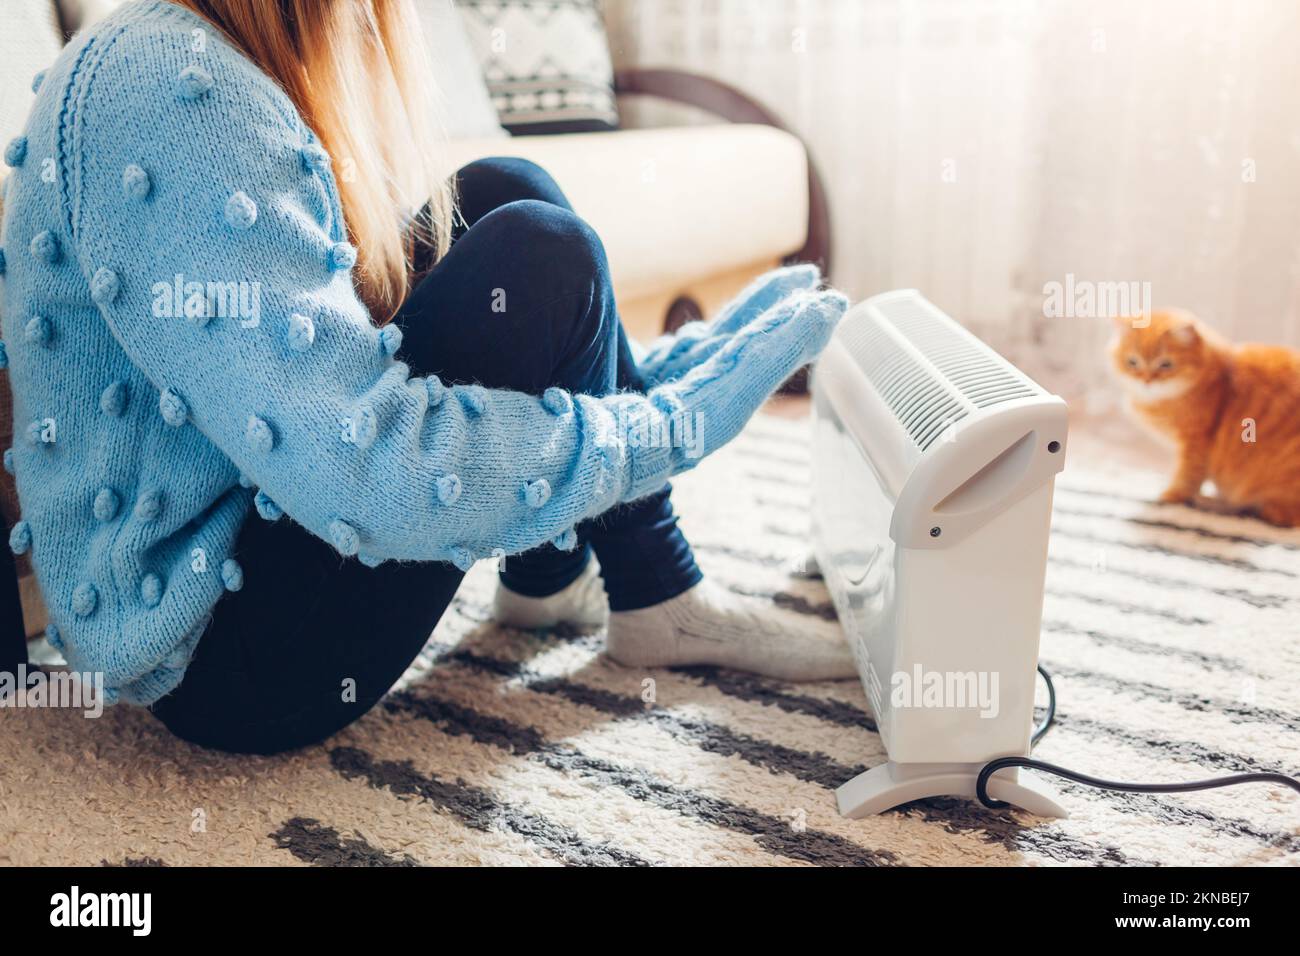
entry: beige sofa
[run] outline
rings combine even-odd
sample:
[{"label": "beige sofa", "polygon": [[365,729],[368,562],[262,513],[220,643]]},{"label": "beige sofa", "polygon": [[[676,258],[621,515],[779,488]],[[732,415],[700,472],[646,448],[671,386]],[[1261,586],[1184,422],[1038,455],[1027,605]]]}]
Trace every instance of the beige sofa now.
[{"label": "beige sofa", "polygon": [[[625,91],[677,99],[744,122],[552,136],[454,140],[448,146],[455,166],[492,154],[528,158],[548,169],[605,243],[623,319],[633,336],[646,341],[689,318],[710,312],[752,277],[791,256],[825,262],[828,230],[823,198],[799,139],[771,124],[775,119],[737,92],[715,82],[662,70],[620,73],[618,86]],[[30,78],[57,56],[64,34],[113,5],[105,0],[12,0],[6,5],[7,39],[0,40],[0,144],[19,134],[31,104]],[[43,631],[47,619],[25,558],[18,562],[25,628],[29,635]],[[11,477],[0,472],[0,508],[8,530],[18,511]],[[0,448],[10,447],[13,430],[8,383],[0,388]]]}]

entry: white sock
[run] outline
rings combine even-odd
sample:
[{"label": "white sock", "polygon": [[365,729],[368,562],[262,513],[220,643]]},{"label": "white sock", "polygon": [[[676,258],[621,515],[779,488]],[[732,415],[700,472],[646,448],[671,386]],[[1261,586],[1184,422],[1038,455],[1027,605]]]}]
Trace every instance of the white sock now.
[{"label": "white sock", "polygon": [[562,623],[582,628],[599,628],[605,624],[610,615],[596,560],[589,560],[581,575],[559,592],[545,597],[529,597],[513,591],[499,581],[494,602],[494,617],[499,623],[522,629],[552,628]]},{"label": "white sock", "polygon": [[647,608],[610,614],[607,648],[610,657],[625,666],[646,667],[705,664],[724,666],[790,681],[852,678],[858,674],[850,650],[838,623],[782,610],[768,602],[731,593],[706,579],[677,597]]}]

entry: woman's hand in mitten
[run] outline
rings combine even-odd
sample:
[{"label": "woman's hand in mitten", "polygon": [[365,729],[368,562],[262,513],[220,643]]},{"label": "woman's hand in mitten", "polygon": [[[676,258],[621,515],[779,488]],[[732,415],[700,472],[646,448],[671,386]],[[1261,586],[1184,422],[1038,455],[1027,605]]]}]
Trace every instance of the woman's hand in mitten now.
[{"label": "woman's hand in mitten", "polygon": [[[620,416],[630,446],[646,448],[658,445],[661,465],[655,469],[639,469],[625,501],[654,492],[670,475],[686,471],[736,436],[766,399],[796,370],[819,356],[850,303],[841,293],[832,290],[797,292],[789,295],[731,335],[721,347],[677,380],[649,391],[647,408],[639,396],[625,396],[627,414]],[[650,420],[639,422],[631,417],[646,412]]]},{"label": "woman's hand in mitten", "polygon": [[816,288],[821,280],[820,270],[813,264],[801,264],[771,271],[759,277],[729,303],[714,320],[687,323],[675,334],[663,336],[650,346],[648,354],[637,366],[647,390],[678,379],[726,345],[733,335],[791,294]]}]

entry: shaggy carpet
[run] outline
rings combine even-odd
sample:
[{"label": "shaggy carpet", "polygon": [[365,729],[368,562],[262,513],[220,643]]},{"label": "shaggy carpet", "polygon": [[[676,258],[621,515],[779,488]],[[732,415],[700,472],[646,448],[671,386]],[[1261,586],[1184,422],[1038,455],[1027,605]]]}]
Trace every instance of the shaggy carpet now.
[{"label": "shaggy carpet", "polygon": [[[403,866],[433,864],[787,864],[892,866],[938,864],[1297,864],[1300,854],[1300,798],[1259,785],[1176,797],[1110,793],[1059,783],[1072,817],[1058,821],[986,810],[957,798],[922,801],[861,822],[837,816],[834,787],[885,758],[856,682],[792,685],[711,669],[635,673],[604,660],[601,634],[518,632],[494,626],[489,617],[493,569],[479,565],[401,685],[373,713],[325,744],[279,758],[240,758],[205,752],[174,740],[144,711],[117,707],[95,721],[69,711],[0,710],[0,862],[12,864],[246,864]],[[1178,780],[1260,768],[1300,771],[1300,536],[1253,522],[1147,503],[1160,479],[1073,461],[1058,483],[1041,656],[1058,681],[1059,723],[1036,751],[1040,757],[1099,775],[1145,781]],[[676,483],[682,520],[708,574],[737,590],[762,596],[787,613],[832,615],[823,585],[788,575],[807,539],[807,425],[764,417],[722,453]]]}]

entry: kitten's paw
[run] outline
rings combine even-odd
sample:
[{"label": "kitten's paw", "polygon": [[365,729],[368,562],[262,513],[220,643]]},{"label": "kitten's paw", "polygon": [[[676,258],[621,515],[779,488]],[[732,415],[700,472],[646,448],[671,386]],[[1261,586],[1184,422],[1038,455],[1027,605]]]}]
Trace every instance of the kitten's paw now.
[{"label": "kitten's paw", "polygon": [[1157,499],[1160,503],[1171,504],[1189,504],[1193,503],[1196,497],[1196,491],[1176,486],[1171,486],[1164,491]]},{"label": "kitten's paw", "polygon": [[1208,496],[1197,494],[1192,502],[1193,506],[1200,510],[1219,515],[1234,516],[1244,514],[1246,509],[1226,501],[1218,497]]}]

